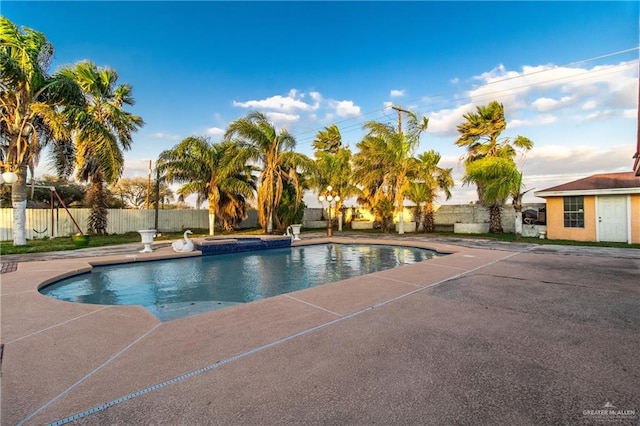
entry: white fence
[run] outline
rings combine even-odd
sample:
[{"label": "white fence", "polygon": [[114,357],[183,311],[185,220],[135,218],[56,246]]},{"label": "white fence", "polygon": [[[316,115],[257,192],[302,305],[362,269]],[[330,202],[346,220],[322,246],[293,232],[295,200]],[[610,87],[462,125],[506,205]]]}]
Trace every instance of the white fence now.
[{"label": "white fence", "polygon": [[[69,214],[62,208],[53,209],[26,209],[26,225],[27,239],[36,239],[44,237],[69,236],[78,232]],[[109,209],[107,233],[112,234],[117,234],[155,228],[155,210]],[[159,210],[158,225],[158,232],[180,232],[186,229],[209,229],[208,210],[185,210]],[[443,205],[435,212],[434,217],[436,225],[445,225],[453,227],[454,223],[483,223],[488,222],[488,214],[487,209],[477,205]],[[0,209],[0,241],[13,240],[13,208]],[[515,214],[511,206],[505,206],[502,215],[503,227],[506,232],[514,232],[515,226]],[[74,209],[68,210],[84,233],[85,231],[90,209]],[[248,218],[240,224],[239,228],[250,228],[257,227],[257,214],[255,210],[250,210]],[[322,213],[322,209],[307,208],[305,212],[305,220],[319,220]],[[546,204],[533,203],[523,205],[523,210],[530,209],[538,210]],[[405,211],[405,218],[412,220],[411,212]],[[344,222],[351,219],[349,213]]]},{"label": "white fence", "polygon": [[[46,237],[68,236],[76,234],[78,231],[71,217],[72,216],[84,233],[87,229],[87,221],[91,209],[69,209],[70,215],[63,208],[53,209],[26,209],[26,225],[27,239],[34,239]],[[145,229],[155,229],[155,210],[109,209],[107,232],[111,234],[118,234]],[[187,229],[209,229],[208,210],[159,210],[158,221],[158,230],[162,232],[177,232]],[[0,209],[0,241],[13,240],[13,209]]]}]

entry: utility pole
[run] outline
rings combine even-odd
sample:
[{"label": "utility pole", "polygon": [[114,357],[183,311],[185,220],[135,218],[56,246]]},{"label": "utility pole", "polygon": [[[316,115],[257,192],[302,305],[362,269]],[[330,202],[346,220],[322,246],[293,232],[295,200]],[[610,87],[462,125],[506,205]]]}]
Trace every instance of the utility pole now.
[{"label": "utility pole", "polygon": [[[400,104],[397,107],[392,105],[391,108],[398,111],[398,134],[402,136],[402,113],[410,113],[410,111],[403,109]],[[404,234],[404,226],[403,222],[404,222],[403,214],[404,206],[402,202],[398,216],[398,234]]]},{"label": "utility pole", "polygon": [[410,113],[410,111],[403,109],[400,104],[397,107],[392,105],[391,108],[397,111],[398,111],[398,133],[402,135],[402,113]]}]

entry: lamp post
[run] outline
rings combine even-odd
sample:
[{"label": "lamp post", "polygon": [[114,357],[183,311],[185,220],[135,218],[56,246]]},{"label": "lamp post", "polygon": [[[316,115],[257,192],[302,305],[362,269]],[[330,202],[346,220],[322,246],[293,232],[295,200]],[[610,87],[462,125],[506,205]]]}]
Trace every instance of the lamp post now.
[{"label": "lamp post", "polygon": [[321,192],[318,199],[323,207],[326,200],[328,205],[327,211],[328,210],[327,236],[331,237],[333,234],[332,222],[331,211],[332,205],[334,206],[340,201],[340,197],[335,190],[334,192],[333,189],[329,184],[325,190]]}]

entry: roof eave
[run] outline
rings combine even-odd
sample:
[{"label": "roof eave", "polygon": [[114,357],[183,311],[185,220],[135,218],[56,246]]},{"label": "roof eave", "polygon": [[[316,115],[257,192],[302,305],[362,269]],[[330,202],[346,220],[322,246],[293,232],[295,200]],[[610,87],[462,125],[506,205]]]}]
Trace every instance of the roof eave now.
[{"label": "roof eave", "polygon": [[534,192],[534,196],[543,198],[547,197],[564,196],[574,196],[597,195],[617,195],[640,194],[640,187],[635,187],[631,188],[620,188],[598,189],[569,190],[547,191],[542,191]]}]

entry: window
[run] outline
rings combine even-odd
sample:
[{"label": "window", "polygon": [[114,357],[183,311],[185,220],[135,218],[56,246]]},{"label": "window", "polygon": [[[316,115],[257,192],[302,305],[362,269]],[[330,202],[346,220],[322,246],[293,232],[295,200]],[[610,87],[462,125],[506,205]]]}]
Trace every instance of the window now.
[{"label": "window", "polygon": [[584,198],[581,196],[573,196],[569,197],[563,197],[564,203],[564,227],[577,228],[584,228]]}]

